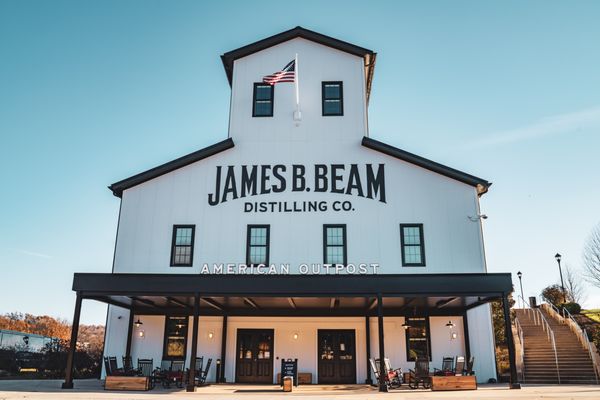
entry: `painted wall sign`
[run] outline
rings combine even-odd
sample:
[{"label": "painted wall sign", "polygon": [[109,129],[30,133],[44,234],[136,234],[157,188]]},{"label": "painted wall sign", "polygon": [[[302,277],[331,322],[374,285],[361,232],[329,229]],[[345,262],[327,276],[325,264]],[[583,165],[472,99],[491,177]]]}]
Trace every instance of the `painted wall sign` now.
[{"label": "painted wall sign", "polygon": [[[274,193],[295,192],[331,193],[355,196],[376,200],[386,204],[385,179],[385,164],[374,164],[316,164],[311,167],[298,164],[289,165],[277,164],[269,165],[216,166],[216,171],[214,192],[208,194],[208,205],[214,206],[233,200],[254,196]],[[316,200],[312,201],[278,201],[244,202],[244,212],[322,212],[330,210],[337,211],[353,211],[352,204],[348,201],[336,201],[332,202]]]},{"label": "painted wall sign", "polygon": [[291,269],[290,263],[274,264],[251,264],[229,263],[204,263],[200,270],[200,274],[218,274],[281,275],[293,274],[310,275],[318,275],[322,274],[329,275],[349,274],[354,275],[377,274],[380,266],[378,263],[334,264],[304,263],[298,265]]}]

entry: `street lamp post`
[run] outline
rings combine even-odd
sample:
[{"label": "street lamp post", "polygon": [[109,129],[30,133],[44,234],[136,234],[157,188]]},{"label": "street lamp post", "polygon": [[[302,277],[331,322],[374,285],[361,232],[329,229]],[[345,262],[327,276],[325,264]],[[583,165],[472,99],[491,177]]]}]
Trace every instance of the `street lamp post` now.
[{"label": "street lamp post", "polygon": [[566,294],[564,284],[561,267],[561,256],[558,252],[555,256],[555,258],[558,264],[561,281],[561,287],[563,295],[563,303],[566,303]]},{"label": "street lamp post", "polygon": [[525,308],[525,303],[523,291],[522,280],[522,272],[520,271],[518,271],[517,275],[519,279],[521,295],[522,308]]}]

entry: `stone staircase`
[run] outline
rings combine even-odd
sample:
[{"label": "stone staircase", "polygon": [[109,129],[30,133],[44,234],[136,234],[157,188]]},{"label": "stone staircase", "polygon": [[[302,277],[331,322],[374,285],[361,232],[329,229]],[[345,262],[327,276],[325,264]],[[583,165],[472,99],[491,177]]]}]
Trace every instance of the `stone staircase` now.
[{"label": "stone staircase", "polygon": [[[532,312],[525,309],[515,309],[516,315],[522,328],[524,339],[524,383],[535,384],[559,384],[559,375],[561,384],[597,384],[595,372],[588,350],[583,348],[575,333],[566,325],[562,324],[543,309],[539,309],[542,313],[554,333],[558,362],[558,371],[552,342],[540,322],[540,316],[537,324]],[[514,340],[520,340],[516,336]]]}]

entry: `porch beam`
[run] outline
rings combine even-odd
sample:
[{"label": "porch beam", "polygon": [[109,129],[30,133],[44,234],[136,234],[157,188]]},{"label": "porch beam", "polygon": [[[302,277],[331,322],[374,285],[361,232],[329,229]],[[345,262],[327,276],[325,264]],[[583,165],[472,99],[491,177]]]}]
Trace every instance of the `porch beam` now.
[{"label": "porch beam", "polygon": [[462,316],[463,326],[463,333],[466,359],[469,360],[471,356],[470,345],[469,333],[467,312],[464,312]]},{"label": "porch beam", "polygon": [[366,349],[366,370],[367,376],[365,384],[372,385],[373,383],[371,376],[371,368],[370,364],[371,354],[371,349],[370,342],[371,344],[370,329],[370,317],[365,315],[365,335],[366,341],[365,345]]},{"label": "porch beam", "polygon": [[469,310],[479,306],[490,302],[494,300],[498,300],[499,298],[499,296],[492,296],[488,297],[480,298],[478,301],[471,304],[465,307],[467,311],[468,310]]},{"label": "porch beam", "polygon": [[441,308],[445,307],[454,302],[460,299],[460,297],[453,297],[448,299],[439,301],[436,305],[436,308],[440,309]]},{"label": "porch beam", "polygon": [[194,297],[194,306],[192,338],[192,342],[190,358],[191,358],[190,363],[189,371],[188,382],[186,389],[187,392],[194,392],[196,387],[195,380],[196,358],[197,354],[199,315],[199,309],[200,297],[198,293]]},{"label": "porch beam", "polygon": [[110,297],[104,296],[93,296],[91,297],[84,297],[87,299],[93,300],[116,306],[122,308],[129,310],[132,309],[132,305],[131,305],[111,299]]},{"label": "porch beam", "polygon": [[509,359],[510,375],[510,389],[520,389],[521,387],[519,382],[517,378],[515,349],[510,316],[510,311],[508,301],[508,293],[504,293],[502,297],[503,311],[504,316],[505,332],[506,341],[507,341]]},{"label": "porch beam", "polygon": [[339,298],[335,298],[335,297],[330,299],[330,308],[333,309],[338,308],[339,306],[340,301]]},{"label": "porch beam", "polygon": [[134,302],[138,301],[137,302],[145,304],[153,307],[157,307],[156,303],[154,301],[147,299],[140,298],[135,296],[130,296],[129,298]]},{"label": "porch beam", "polygon": [[289,297],[287,298],[288,302],[293,309],[296,309],[297,307],[295,302],[292,297]]},{"label": "porch beam", "polygon": [[224,311],[224,309],[223,305],[222,305],[216,301],[210,298],[204,297],[202,297],[201,300],[210,306],[220,311]]},{"label": "porch beam", "polygon": [[65,373],[65,380],[62,385],[62,389],[73,389],[73,373],[74,359],[76,348],[78,333],[82,301],[82,297],[79,291],[76,295],[76,300],[73,321],[71,330],[71,334],[69,352],[67,357],[67,361]]},{"label": "porch beam", "polygon": [[172,297],[168,296],[164,298],[169,302],[173,303],[185,308],[190,309],[191,309],[190,305],[182,301]]},{"label": "porch beam", "polygon": [[369,303],[367,307],[367,311],[369,311],[373,309],[377,304],[377,298],[372,298]]},{"label": "porch beam", "polygon": [[251,298],[247,297],[243,297],[244,302],[249,305],[255,309],[260,309],[260,308]]}]

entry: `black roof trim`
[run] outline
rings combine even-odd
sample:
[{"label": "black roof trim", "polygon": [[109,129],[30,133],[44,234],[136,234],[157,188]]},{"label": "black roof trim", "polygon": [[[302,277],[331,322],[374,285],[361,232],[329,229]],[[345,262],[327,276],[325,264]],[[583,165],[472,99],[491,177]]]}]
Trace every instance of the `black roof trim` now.
[{"label": "black roof trim", "polygon": [[487,192],[492,183],[485,180],[430,160],[387,144],[365,136],[362,141],[362,145],[366,147],[413,164],[472,186],[476,187],[480,196]]},{"label": "black roof trim", "polygon": [[365,59],[365,63],[367,84],[367,102],[369,98],[375,63],[376,53],[371,50],[328,36],[298,26],[294,28],[269,37],[239,48],[225,53],[221,57],[230,86],[232,83],[234,60],[250,55],[286,41],[299,37],[342,51],[346,52]]},{"label": "black roof trim", "polygon": [[211,156],[228,149],[234,147],[233,139],[229,138],[222,141],[184,156],[133,176],[112,184],[108,187],[116,197],[121,197],[124,190],[140,184],[175,170]]}]

